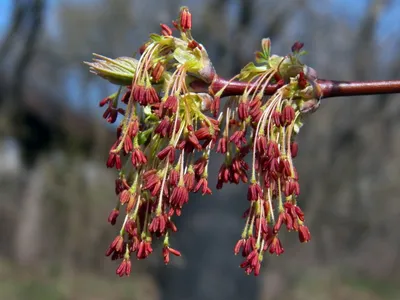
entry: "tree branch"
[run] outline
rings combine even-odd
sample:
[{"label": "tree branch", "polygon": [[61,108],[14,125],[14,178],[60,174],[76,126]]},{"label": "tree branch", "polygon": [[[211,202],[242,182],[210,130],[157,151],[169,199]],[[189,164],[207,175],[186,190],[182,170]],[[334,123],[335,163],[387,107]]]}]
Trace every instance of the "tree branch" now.
[{"label": "tree branch", "polygon": [[[339,81],[319,79],[318,78],[317,83],[320,87],[322,92],[322,98],[350,96],[371,95],[396,93],[400,93],[400,80],[376,81]],[[221,96],[229,96],[242,95],[248,83],[244,82],[234,81],[228,84],[228,80],[218,77],[217,76],[209,87],[203,81],[196,81],[191,84],[191,86],[195,91],[202,92],[207,91],[214,94],[221,90],[226,84],[227,86]],[[272,95],[280,87],[276,84],[272,84],[265,89],[265,95]]]},{"label": "tree branch", "polygon": [[15,1],[14,4],[14,10],[12,20],[12,24],[9,29],[1,45],[0,46],[0,56],[1,62],[6,61],[6,57],[10,51],[12,44],[13,41],[17,35],[17,34],[20,29],[27,12],[29,11],[26,7],[27,5],[19,1]]},{"label": "tree branch", "polygon": [[323,94],[323,98],[334,97],[352,96],[369,95],[400,93],[400,80],[376,81],[340,81],[322,80],[322,79],[317,81],[321,88]]}]

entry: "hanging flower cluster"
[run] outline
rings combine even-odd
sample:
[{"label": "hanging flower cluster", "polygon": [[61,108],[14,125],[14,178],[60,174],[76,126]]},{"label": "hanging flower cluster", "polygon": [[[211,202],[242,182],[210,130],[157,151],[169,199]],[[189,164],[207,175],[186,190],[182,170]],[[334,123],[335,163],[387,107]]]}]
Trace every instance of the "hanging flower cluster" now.
[{"label": "hanging flower cluster", "polygon": [[[144,259],[153,252],[153,241],[160,238],[163,242],[162,253],[166,265],[170,260],[170,255],[181,256],[180,252],[172,247],[169,238],[177,229],[173,219],[181,215],[183,208],[188,202],[190,193],[212,194],[208,183],[210,156],[212,150],[224,155],[225,159],[218,173],[217,189],[228,183],[247,182],[249,207],[244,214],[246,221],[241,237],[234,248],[234,254],[242,253],[244,260],[241,266],[247,274],[259,274],[264,252],[279,255],[285,252],[278,235],[283,226],[298,233],[301,242],[308,242],[311,237],[305,222],[305,217],[297,202],[300,191],[297,172],[293,164],[298,148],[295,138],[302,124],[301,119],[302,114],[316,108],[319,89],[314,80],[314,73],[299,61],[303,44],[296,42],[292,48],[292,53],[284,57],[270,54],[270,39],[262,40],[262,50],[256,53],[256,64],[250,62],[234,79],[247,83],[244,91],[241,95],[228,98],[221,106],[221,100],[229,83],[214,94],[212,89],[199,91],[192,83],[200,81],[211,86],[218,78],[204,47],[193,39],[191,32],[192,18],[187,7],[183,7],[173,26],[180,34],[180,38],[172,36],[173,30],[168,26],[161,23],[161,35],[152,34],[148,42],[140,48],[140,58],[121,57],[116,59],[95,55],[94,61],[88,64],[92,72],[120,86],[119,91],[100,101],[100,106],[105,107],[104,118],[111,124],[122,118],[117,129],[116,139],[109,152],[107,167],[116,169],[118,175],[114,185],[118,200],[107,220],[114,226],[120,214],[124,215],[121,229],[106,251],[106,255],[121,262],[116,272],[120,277],[131,273],[131,258]],[[277,90],[271,97],[264,92],[270,84],[277,84]]]}]

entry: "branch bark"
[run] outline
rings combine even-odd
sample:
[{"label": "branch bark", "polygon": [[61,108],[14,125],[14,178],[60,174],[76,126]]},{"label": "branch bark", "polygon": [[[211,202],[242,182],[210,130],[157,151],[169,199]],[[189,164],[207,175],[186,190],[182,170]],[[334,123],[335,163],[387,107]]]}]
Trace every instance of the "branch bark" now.
[{"label": "branch bark", "polygon": [[[322,98],[350,96],[370,95],[385,94],[400,93],[400,80],[374,81],[341,81],[318,79],[316,83],[320,86],[322,93]],[[229,82],[228,80],[218,77],[217,76],[209,86],[201,81],[196,81],[191,84],[191,86],[195,91],[202,92],[207,91],[214,95],[225,86],[226,86],[222,96],[234,96],[243,94],[248,83],[244,82],[236,81]],[[275,84],[270,84],[265,90],[265,95],[272,95],[280,87]]]}]

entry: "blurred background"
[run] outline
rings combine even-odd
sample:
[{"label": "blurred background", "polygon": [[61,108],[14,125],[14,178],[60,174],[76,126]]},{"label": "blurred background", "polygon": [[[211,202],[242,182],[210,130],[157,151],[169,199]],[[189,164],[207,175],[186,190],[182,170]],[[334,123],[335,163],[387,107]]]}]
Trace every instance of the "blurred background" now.
[{"label": "blurred background", "polygon": [[[114,128],[102,120],[98,101],[115,90],[112,85],[90,74],[81,61],[90,60],[93,52],[112,57],[132,55],[152,32],[159,32],[159,22],[167,23],[176,18],[180,5],[189,5],[193,16],[194,37],[206,47],[218,73],[228,79],[253,58],[262,37],[271,37],[273,53],[286,54],[295,40],[303,41],[309,53],[304,62],[315,68],[321,78],[348,80],[400,79],[400,0],[394,0],[292,0],[271,1],[233,0],[177,1],[137,0],[2,0],[0,8],[0,299],[155,299],[175,300],[270,299],[362,299],[367,300],[400,299],[400,95],[393,95],[331,99],[324,101],[318,112],[308,117],[299,137],[300,151],[296,162],[302,188],[301,202],[313,239],[306,245],[299,244],[296,233],[283,236],[285,255],[265,258],[261,277],[246,276],[239,267],[242,258],[233,256],[233,247],[240,235],[244,222],[241,216],[246,207],[246,186],[229,186],[209,197],[193,197],[177,223],[180,230],[173,238],[173,245],[183,252],[183,257],[164,267],[158,248],[148,261],[134,262],[131,277],[119,279],[115,275],[116,264],[103,256],[116,231],[107,222],[107,217],[115,202],[114,187],[114,171],[105,169],[105,160],[114,136]],[[222,158],[215,154],[212,167],[215,175]]]}]

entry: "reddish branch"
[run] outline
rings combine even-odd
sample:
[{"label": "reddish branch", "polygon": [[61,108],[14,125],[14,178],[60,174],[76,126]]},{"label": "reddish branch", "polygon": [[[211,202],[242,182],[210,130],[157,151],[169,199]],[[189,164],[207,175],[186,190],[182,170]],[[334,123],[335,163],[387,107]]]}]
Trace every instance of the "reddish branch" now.
[{"label": "reddish branch", "polygon": [[[322,89],[323,98],[349,96],[385,94],[394,93],[400,93],[400,80],[378,81],[365,81],[361,82],[353,81],[337,81],[320,79],[316,81]],[[211,85],[207,86],[204,82],[196,81],[191,84],[192,88],[199,91],[208,91],[215,94],[217,92],[227,84],[228,84],[222,96],[227,96],[242,95],[247,85],[245,82],[233,81],[229,84],[227,79],[219,78],[215,78]],[[272,84],[265,90],[265,94],[273,94],[278,88],[277,84]]]},{"label": "reddish branch", "polygon": [[322,88],[323,98],[347,96],[368,95],[385,94],[396,93],[400,93],[400,80],[378,81],[371,81],[359,82],[355,81],[351,82],[342,81],[318,80],[319,85]]}]

